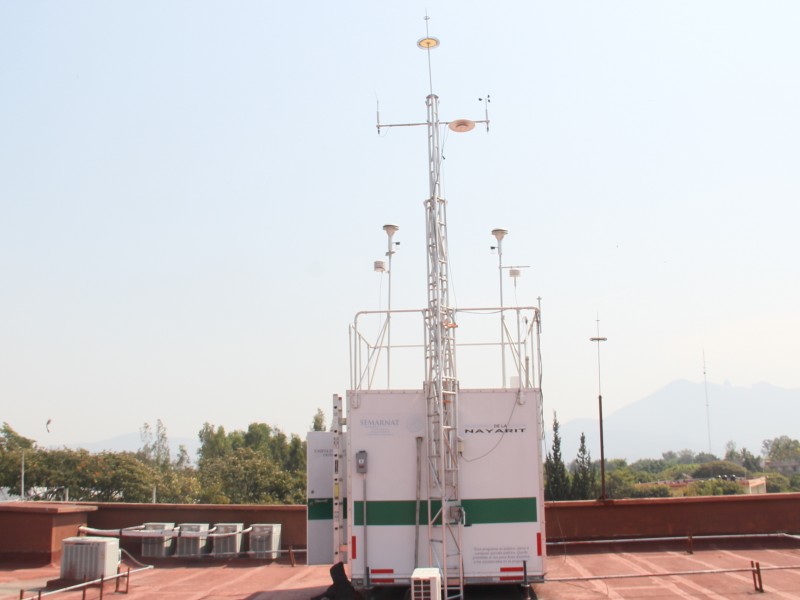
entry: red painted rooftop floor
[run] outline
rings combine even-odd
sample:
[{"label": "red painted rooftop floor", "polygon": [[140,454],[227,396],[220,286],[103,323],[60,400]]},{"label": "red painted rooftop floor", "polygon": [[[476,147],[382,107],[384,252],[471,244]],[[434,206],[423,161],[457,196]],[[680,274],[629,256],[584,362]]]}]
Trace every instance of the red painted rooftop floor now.
[{"label": "red painted rooftop floor", "polygon": [[[175,562],[160,561],[154,569],[131,573],[128,594],[114,593],[114,582],[105,583],[104,597],[132,600],[151,600],[163,598],[184,600],[306,600],[325,591],[330,584],[329,567],[267,563],[245,559],[235,559],[225,562],[200,560],[193,562],[176,559]],[[26,590],[25,598],[35,598],[39,589],[59,576],[59,565],[50,565],[37,568],[10,568],[0,565],[0,600],[20,599],[20,589]],[[56,600],[70,600],[82,598],[81,590],[44,596]],[[99,588],[90,588],[86,593],[86,600],[100,598]]]},{"label": "red painted rooftop floor", "polygon": [[[647,599],[652,600],[683,599],[731,600],[758,597],[800,600],[800,542],[796,540],[748,540],[695,543],[692,554],[685,543],[622,544],[598,546],[557,546],[549,549],[547,581],[533,586],[535,597],[539,600]],[[106,583],[104,597],[137,600],[171,599],[184,600],[306,600],[325,591],[330,584],[329,567],[267,563],[245,559],[225,561],[199,560],[195,562],[177,559],[160,561],[155,569],[132,573],[128,595],[114,593],[114,583]],[[28,590],[25,598],[36,597],[36,591],[59,576],[59,565],[49,565],[37,568],[0,565],[0,600],[20,600],[20,589]],[[467,600],[494,598],[519,599],[521,594],[513,588],[493,588],[467,589]],[[750,560],[760,562],[764,595],[755,591],[750,566]],[[656,574],[745,568],[744,572],[666,576]],[[43,597],[64,600],[82,598],[82,592],[67,592]],[[86,592],[87,600],[99,599],[99,589],[93,588]],[[636,578],[586,579],[590,577],[644,575]],[[775,567],[795,567],[782,570]]]},{"label": "red painted rooftop floor", "polygon": [[[763,596],[754,588],[751,560],[760,563],[761,581],[766,598],[800,599],[800,541],[791,539],[752,539],[705,541],[695,542],[691,552],[686,542],[634,543],[598,546],[554,547],[548,549],[548,571],[545,583],[533,585],[538,600],[648,599],[652,600],[691,599],[728,600]],[[659,574],[725,570],[743,568],[744,572],[664,576]],[[593,579],[589,577],[626,576],[635,575],[644,577]]]}]

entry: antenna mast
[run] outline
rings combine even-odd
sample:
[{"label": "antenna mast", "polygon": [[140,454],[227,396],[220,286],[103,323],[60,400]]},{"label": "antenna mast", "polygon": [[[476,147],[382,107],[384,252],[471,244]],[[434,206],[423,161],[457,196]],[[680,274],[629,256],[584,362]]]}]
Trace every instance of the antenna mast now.
[{"label": "antenna mast", "polygon": [[703,350],[703,372],[704,380],[705,402],[706,406],[707,426],[708,446],[708,450],[709,454],[712,454],[711,432],[710,423],[710,410],[708,397],[708,393],[705,355]]},{"label": "antenna mast", "polygon": [[430,50],[439,46],[439,40],[428,34],[428,18],[426,14],[426,36],[416,44],[428,54],[429,93],[426,98],[427,118],[426,123],[385,124],[377,123],[378,133],[382,128],[422,125],[427,127],[429,196],[424,202],[426,217],[427,273],[428,304],[425,313],[425,342],[426,380],[424,386],[427,402],[428,507],[429,564],[441,569],[443,578],[442,585],[447,599],[464,597],[464,580],[462,550],[462,531],[464,516],[459,489],[458,418],[458,386],[455,351],[455,309],[449,303],[449,265],[447,235],[446,202],[441,196],[441,162],[440,129],[443,124],[455,132],[471,131],[476,122],[488,124],[488,118],[482,121],[459,120],[451,122],[439,121],[438,96],[433,92]]}]

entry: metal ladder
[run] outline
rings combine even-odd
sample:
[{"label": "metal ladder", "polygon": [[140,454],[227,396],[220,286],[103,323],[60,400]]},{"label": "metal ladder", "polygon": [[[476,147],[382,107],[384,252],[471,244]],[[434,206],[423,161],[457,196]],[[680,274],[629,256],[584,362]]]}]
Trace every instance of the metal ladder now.
[{"label": "metal ladder", "polygon": [[458,423],[458,386],[455,356],[455,311],[449,303],[446,201],[440,197],[440,162],[438,97],[432,93],[426,98],[428,138],[430,198],[425,202],[428,257],[428,306],[426,312],[426,388],[428,431],[429,492],[428,509],[429,563],[441,569],[444,595],[446,599],[464,598],[464,579],[462,549],[463,510],[461,506],[459,488]]},{"label": "metal ladder", "polygon": [[333,520],[333,563],[348,562],[345,550],[346,546],[346,534],[344,520],[344,494],[343,487],[344,465],[342,428],[344,423],[342,397],[334,393],[333,398],[333,413],[331,427],[333,435],[333,494],[332,498]]}]

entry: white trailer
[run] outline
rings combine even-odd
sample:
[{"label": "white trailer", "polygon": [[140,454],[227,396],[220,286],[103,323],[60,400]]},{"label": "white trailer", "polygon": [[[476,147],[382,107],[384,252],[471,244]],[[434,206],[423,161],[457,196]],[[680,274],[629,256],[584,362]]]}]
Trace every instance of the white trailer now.
[{"label": "white trailer", "polygon": [[[537,389],[459,390],[459,445],[460,509],[443,516],[459,527],[464,584],[522,582],[525,572],[531,581],[543,578],[545,562],[541,470],[540,395]],[[409,585],[415,567],[437,566],[430,550],[429,516],[439,510],[436,500],[430,498],[427,480],[427,444],[417,442],[426,436],[426,399],[423,391],[350,391],[347,400],[347,478],[351,492],[347,497],[348,531],[351,578],[356,586]],[[366,457],[366,471],[357,464],[358,456]]]},{"label": "white trailer", "polygon": [[[312,565],[346,561],[354,584],[361,587],[409,585],[415,568],[432,568],[459,574],[460,585],[542,581],[546,569],[543,479],[542,397],[539,383],[539,307],[467,308],[453,311],[465,330],[458,346],[465,381],[471,384],[487,374],[494,380],[502,354],[507,354],[512,387],[459,389],[453,422],[456,431],[454,447],[458,495],[441,517],[441,490],[432,479],[437,473],[428,395],[423,389],[378,389],[388,371],[384,361],[386,346],[368,342],[366,318],[386,315],[359,312],[351,329],[352,385],[344,400],[335,395],[332,431],[308,433],[308,557]],[[424,318],[424,311],[393,311],[401,348],[395,352],[396,366],[424,365],[424,344],[411,341],[421,329],[404,320]],[[502,343],[471,337],[474,330],[492,336],[500,313],[507,314],[506,322],[521,327],[507,327]],[[437,552],[444,528],[452,531],[451,551],[445,556]],[[394,368],[393,378],[402,379],[403,369]],[[489,316],[489,327],[479,325]]]}]

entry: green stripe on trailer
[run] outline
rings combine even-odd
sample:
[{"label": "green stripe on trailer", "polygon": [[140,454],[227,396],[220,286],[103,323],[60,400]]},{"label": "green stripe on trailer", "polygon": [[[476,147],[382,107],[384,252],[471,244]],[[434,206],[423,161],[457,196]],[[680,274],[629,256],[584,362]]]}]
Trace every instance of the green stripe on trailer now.
[{"label": "green stripe on trailer", "polygon": [[[397,525],[406,526],[415,524],[416,503],[415,499],[405,501],[367,501],[367,520],[369,525],[384,526],[392,526]],[[363,501],[355,501],[354,512],[354,525],[363,525]],[[420,502],[420,523],[425,524],[428,519],[427,499]],[[438,511],[440,505],[439,501],[432,502],[434,512]]]},{"label": "green stripe on trailer", "polygon": [[[333,498],[309,498],[307,501],[307,520],[333,520]],[[345,499],[342,503],[342,508],[343,518],[347,519],[347,504]]]},{"label": "green stripe on trailer", "polygon": [[[536,497],[522,498],[462,499],[461,504],[464,509],[466,518],[465,525],[501,523],[529,523],[537,521]],[[416,501],[411,500],[403,501],[367,501],[367,521],[369,526],[407,526],[415,524]],[[354,509],[354,525],[363,526],[363,501],[356,501]],[[428,518],[427,501],[421,501],[419,523],[427,523]],[[440,504],[439,500],[431,502],[433,511],[438,512]]]},{"label": "green stripe on trailer", "polygon": [[333,517],[333,498],[309,498],[307,502],[307,520],[331,520]]},{"label": "green stripe on trailer", "polygon": [[466,517],[466,525],[498,523],[524,523],[537,521],[537,509],[536,498],[502,498],[498,499],[463,499],[462,504]]}]

